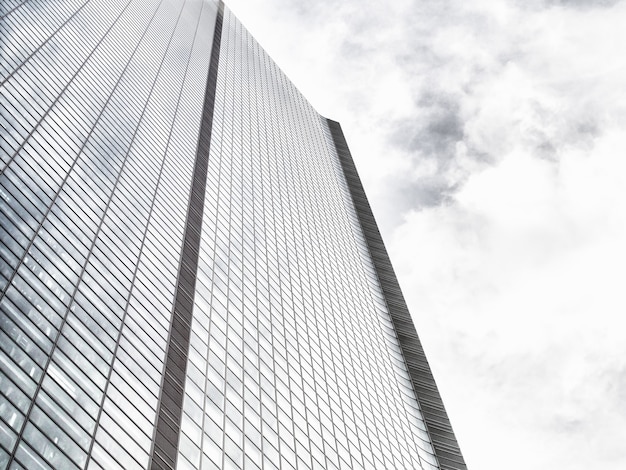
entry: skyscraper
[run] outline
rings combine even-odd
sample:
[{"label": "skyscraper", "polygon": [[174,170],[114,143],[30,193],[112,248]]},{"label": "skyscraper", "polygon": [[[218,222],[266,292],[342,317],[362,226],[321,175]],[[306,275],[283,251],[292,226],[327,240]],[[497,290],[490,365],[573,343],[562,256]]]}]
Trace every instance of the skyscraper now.
[{"label": "skyscraper", "polygon": [[4,0],[0,5],[0,324],[0,469],[233,468],[257,469],[384,468],[461,469],[465,466],[339,125],[319,115],[224,5],[210,0],[90,0],[38,1]]}]

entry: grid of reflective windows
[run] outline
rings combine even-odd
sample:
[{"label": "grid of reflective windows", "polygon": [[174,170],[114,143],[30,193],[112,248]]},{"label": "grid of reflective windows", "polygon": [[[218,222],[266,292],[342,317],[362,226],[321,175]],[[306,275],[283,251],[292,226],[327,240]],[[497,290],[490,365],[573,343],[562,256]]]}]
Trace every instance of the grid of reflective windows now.
[{"label": "grid of reflective windows", "polygon": [[53,468],[147,468],[181,246],[189,191],[216,10],[216,2],[197,0],[69,0],[61,2],[2,2],[0,17],[0,324],[0,468],[48,469]]},{"label": "grid of reflective windows", "polygon": [[325,119],[320,117],[230,12],[225,10],[202,232],[177,468],[284,469],[333,468],[438,468],[402,356]]}]

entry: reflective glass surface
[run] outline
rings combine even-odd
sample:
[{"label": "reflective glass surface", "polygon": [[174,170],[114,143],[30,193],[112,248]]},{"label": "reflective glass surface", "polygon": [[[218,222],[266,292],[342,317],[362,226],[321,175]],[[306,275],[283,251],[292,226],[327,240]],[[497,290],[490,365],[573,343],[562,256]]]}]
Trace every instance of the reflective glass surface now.
[{"label": "reflective glass surface", "polygon": [[[7,0],[0,2],[0,469],[148,468],[176,293],[217,8],[215,0]],[[202,230],[185,380],[177,463],[179,469],[438,468],[401,350],[326,119],[318,114],[226,7],[224,17],[205,195],[202,210]]]},{"label": "reflective glass surface", "polygon": [[215,2],[172,0],[62,1],[2,2],[0,25],[0,290],[0,468],[147,468],[179,261],[191,176],[196,148],[216,10]]},{"label": "reflective glass surface", "polygon": [[437,468],[432,449],[375,273],[325,119],[320,117],[234,16],[225,9],[198,271],[178,462],[179,468],[282,468]]}]

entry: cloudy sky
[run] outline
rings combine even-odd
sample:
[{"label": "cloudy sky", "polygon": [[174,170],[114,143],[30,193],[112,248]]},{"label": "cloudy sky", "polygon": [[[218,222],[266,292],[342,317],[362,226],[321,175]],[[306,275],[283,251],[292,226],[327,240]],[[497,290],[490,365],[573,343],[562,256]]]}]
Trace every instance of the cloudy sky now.
[{"label": "cloudy sky", "polygon": [[626,164],[624,152],[626,145],[626,0],[398,0],[390,3],[377,0],[263,1],[229,0],[230,7],[321,113],[341,122],[433,368],[470,470],[587,469],[622,470],[626,467],[626,275]]}]

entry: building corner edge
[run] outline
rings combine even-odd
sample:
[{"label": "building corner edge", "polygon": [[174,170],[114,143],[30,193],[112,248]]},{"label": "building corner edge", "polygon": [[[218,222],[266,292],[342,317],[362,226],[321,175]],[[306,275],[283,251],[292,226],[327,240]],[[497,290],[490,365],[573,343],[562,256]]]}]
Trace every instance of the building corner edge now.
[{"label": "building corner edge", "polygon": [[413,387],[430,435],[435,453],[442,470],[467,470],[466,466],[433,376],[388,255],[365,193],[341,127],[338,122],[325,118],[329,128],[336,150],[355,208],[389,311],[407,366]]}]

